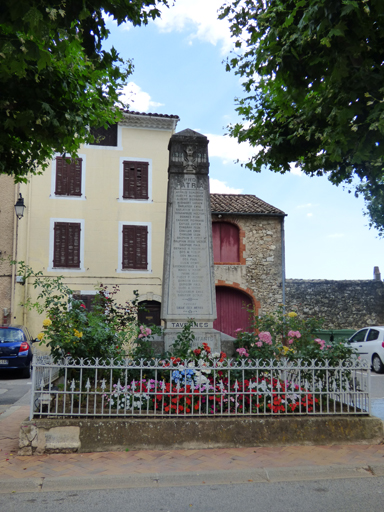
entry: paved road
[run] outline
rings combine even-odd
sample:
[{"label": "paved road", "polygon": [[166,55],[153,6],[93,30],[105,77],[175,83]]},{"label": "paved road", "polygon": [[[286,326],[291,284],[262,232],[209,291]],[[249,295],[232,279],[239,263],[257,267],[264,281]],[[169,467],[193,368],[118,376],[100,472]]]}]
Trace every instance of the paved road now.
[{"label": "paved road", "polygon": [[9,371],[9,372],[0,373],[0,414],[6,411],[11,406],[23,399],[20,404],[28,403],[28,394],[31,388],[31,378],[23,378],[19,376],[17,372],[13,372]]},{"label": "paved road", "polygon": [[155,484],[152,488],[134,488],[57,492],[27,492],[4,494],[0,494],[0,512],[37,512],[57,510],[61,512],[102,512],[108,511],[151,512],[324,512],[383,512],[384,477],[358,477],[346,479],[319,480],[289,481],[267,482],[252,482],[233,484],[207,483],[203,485],[180,485],[176,478],[174,484],[163,487]]}]

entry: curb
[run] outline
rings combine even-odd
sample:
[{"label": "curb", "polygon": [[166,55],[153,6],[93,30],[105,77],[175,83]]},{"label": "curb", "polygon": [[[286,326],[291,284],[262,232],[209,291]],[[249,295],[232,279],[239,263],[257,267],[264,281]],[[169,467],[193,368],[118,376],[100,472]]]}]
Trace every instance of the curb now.
[{"label": "curb", "polygon": [[57,477],[50,478],[0,479],[0,494],[43,492],[51,492],[77,490],[148,488],[213,485],[266,483],[264,484],[291,481],[304,481],[359,478],[372,478],[384,476],[384,464],[377,464],[372,466],[337,465],[325,466],[313,466],[274,468],[259,468],[246,471],[238,470],[199,472],[186,472],[154,473],[123,475],[109,475],[93,477],[81,477],[71,478]]}]

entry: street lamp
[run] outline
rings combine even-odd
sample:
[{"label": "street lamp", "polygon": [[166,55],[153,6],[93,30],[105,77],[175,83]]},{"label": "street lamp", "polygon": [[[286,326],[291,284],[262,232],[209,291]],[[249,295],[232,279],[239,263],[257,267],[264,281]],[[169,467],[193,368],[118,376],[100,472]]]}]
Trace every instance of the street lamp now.
[{"label": "street lamp", "polygon": [[26,207],[24,203],[24,200],[21,193],[19,193],[19,197],[14,207],[15,207],[15,211],[16,215],[19,220],[23,217],[24,213],[24,211]]}]

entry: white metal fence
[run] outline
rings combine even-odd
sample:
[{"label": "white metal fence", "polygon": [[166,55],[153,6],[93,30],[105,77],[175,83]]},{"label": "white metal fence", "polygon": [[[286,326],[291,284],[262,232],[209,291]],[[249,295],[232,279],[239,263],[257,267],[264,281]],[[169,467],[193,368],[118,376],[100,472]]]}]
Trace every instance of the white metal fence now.
[{"label": "white metal fence", "polygon": [[[370,413],[369,382],[369,372],[365,362],[356,361],[352,363],[340,361],[337,366],[330,366],[328,362],[276,361],[265,362],[245,360],[238,362],[227,360],[223,362],[213,360],[210,365],[186,362],[182,363],[167,360],[113,361],[65,359],[57,364],[50,358],[37,357],[34,361],[30,418],[43,417],[173,417],[286,415],[365,415]],[[59,373],[60,377],[54,382],[53,375]]]}]

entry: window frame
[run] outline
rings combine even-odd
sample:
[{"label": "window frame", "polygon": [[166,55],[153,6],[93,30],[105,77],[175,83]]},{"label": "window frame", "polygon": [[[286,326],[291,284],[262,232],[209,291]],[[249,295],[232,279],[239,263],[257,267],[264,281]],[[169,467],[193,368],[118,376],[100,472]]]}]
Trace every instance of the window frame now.
[{"label": "window frame", "polygon": [[70,195],[56,195],[56,177],[57,173],[56,158],[58,157],[62,157],[62,155],[58,153],[55,153],[52,161],[51,170],[51,193],[50,197],[55,199],[72,200],[86,200],[85,193],[86,169],[86,154],[79,154],[76,156],[82,160],[81,183],[81,195],[72,196]]},{"label": "window frame", "polygon": [[[53,272],[72,272],[77,273],[85,271],[84,256],[84,227],[85,223],[84,219],[55,218],[51,218],[50,221],[49,253],[49,263],[46,271]],[[79,252],[80,260],[80,267],[54,267],[54,261],[55,231],[55,223],[60,223],[67,223],[80,224],[80,248]]]},{"label": "window frame", "polygon": [[91,148],[97,150],[123,151],[122,140],[122,127],[118,122],[117,131],[117,146],[101,145],[89,144],[85,144],[84,147],[87,148]]},{"label": "window frame", "polygon": [[[151,256],[152,236],[152,223],[150,222],[119,221],[118,226],[118,267],[116,271],[118,273],[152,273],[152,260]],[[123,226],[141,226],[147,228],[147,269],[129,269],[123,268]]]},{"label": "window frame", "polygon": [[[126,203],[148,203],[152,202],[152,159],[148,158],[128,157],[120,157],[119,180],[119,201]],[[129,162],[148,163],[148,188],[147,192],[148,198],[144,199],[128,198],[124,197],[124,162]]]}]

